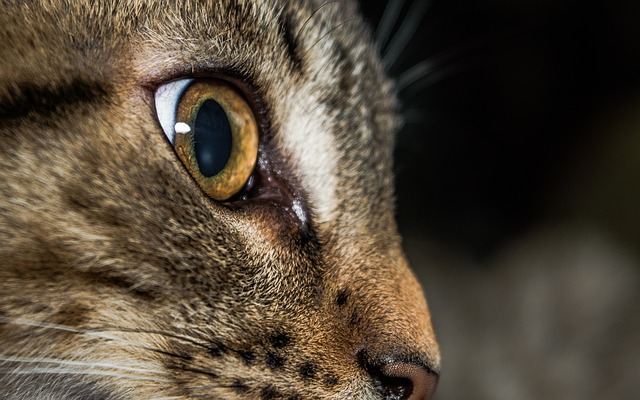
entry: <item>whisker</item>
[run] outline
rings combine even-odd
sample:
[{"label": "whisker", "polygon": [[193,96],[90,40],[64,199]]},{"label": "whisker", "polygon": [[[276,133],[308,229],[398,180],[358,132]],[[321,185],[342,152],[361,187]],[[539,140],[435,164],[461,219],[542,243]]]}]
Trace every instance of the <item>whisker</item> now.
[{"label": "whisker", "polygon": [[66,366],[108,368],[117,369],[125,371],[160,374],[166,374],[166,372],[153,369],[142,368],[103,362],[89,362],[65,360],[37,357],[9,357],[0,355],[0,365],[9,363],[30,364],[53,364]]},{"label": "whisker", "polygon": [[28,326],[62,331],[96,337],[134,346],[139,347],[141,346],[139,344],[116,336],[106,334],[96,331],[74,328],[69,326],[44,322],[20,318],[9,319],[0,317],[0,323],[11,323]]},{"label": "whisker", "polygon": [[363,19],[359,17],[354,17],[340,23],[321,36],[311,47],[306,50],[302,57],[304,59],[309,52],[310,51],[323,39],[330,34],[339,28],[343,27],[346,24],[350,22],[358,21],[362,21]]},{"label": "whisker", "polygon": [[[7,321],[24,325],[58,330],[90,336],[112,341],[121,346],[132,346],[141,349],[189,361],[193,361],[193,356],[180,354],[156,348],[149,347],[133,341],[121,338],[117,336],[104,333],[104,331],[125,332],[151,334],[155,334],[185,341],[210,351],[217,350],[215,347],[209,346],[200,342],[196,339],[159,330],[130,329],[126,328],[107,327],[99,328],[102,330],[83,330],[67,326],[36,321],[18,318],[14,319],[0,318],[0,323],[7,323]],[[21,360],[26,363],[52,363],[56,364],[76,367],[99,366],[102,368],[119,368],[123,370],[129,370],[140,373],[144,372],[157,373],[156,371],[143,369],[131,366],[122,366],[107,364],[97,364],[93,363],[85,364],[83,362],[69,361],[56,361],[46,358],[37,359],[24,357],[20,358],[0,356],[0,361],[9,362],[13,360]],[[217,377],[217,375],[204,369],[199,369],[189,366],[180,365],[179,369],[183,371],[189,371],[213,377]],[[241,352],[232,348],[224,346],[226,349],[237,354],[241,354]]]},{"label": "whisker", "polygon": [[397,78],[397,88],[398,92],[404,92],[404,95],[410,94],[414,94],[446,78],[463,69],[463,67],[468,67],[469,63],[461,64],[453,64],[441,69],[440,65],[447,61],[444,57],[439,59],[430,59],[422,61],[410,68]]},{"label": "whisker", "polygon": [[433,71],[421,78],[403,91],[403,97],[408,98],[452,76],[469,67],[469,65],[457,64],[459,65],[452,65],[444,69]]},{"label": "whisker", "polygon": [[160,382],[171,382],[171,380],[156,377],[130,374],[124,374],[110,371],[86,369],[64,369],[56,368],[36,367],[34,368],[0,368],[0,374],[5,375],[55,375],[96,375],[109,376],[134,380],[140,380]]},{"label": "whisker", "polygon": [[403,91],[405,89],[420,79],[435,71],[436,67],[440,64],[441,60],[431,58],[422,61],[411,67],[399,76],[396,80],[396,87],[399,92]]},{"label": "whisker", "polygon": [[114,342],[120,345],[130,346],[145,350],[183,359],[190,359],[191,357],[174,353],[159,349],[146,346],[136,342],[113,335],[102,333],[100,331],[86,330],[75,328],[69,326],[49,323],[19,318],[7,319],[9,318],[0,317],[0,323],[13,323],[28,326],[62,331],[99,338]]},{"label": "whisker", "polygon": [[375,38],[381,54],[384,53],[385,47],[391,34],[393,27],[397,24],[399,16],[406,0],[388,0],[384,11],[375,33]]},{"label": "whisker", "polygon": [[138,333],[150,334],[163,336],[184,341],[199,347],[201,347],[211,351],[212,348],[204,343],[200,342],[196,339],[189,337],[165,331],[157,330],[152,330],[136,328],[122,328],[107,327],[103,328],[96,328],[92,331],[98,331],[103,332],[108,331],[115,332]]},{"label": "whisker", "polygon": [[[505,39],[509,38],[517,32],[511,30],[493,32],[456,46],[442,54],[436,56],[432,56],[427,59],[417,63],[399,75],[396,80],[398,92],[402,92],[409,89],[408,93],[414,94],[435,83],[463,69],[470,67],[473,63],[469,60],[452,65],[448,65],[444,70],[437,70],[442,64],[446,64],[463,56],[468,56],[485,49],[489,46],[497,46]],[[426,77],[429,77],[418,85],[414,84]]]},{"label": "whisker", "polygon": [[307,25],[321,9],[328,5],[339,2],[339,0],[329,0],[331,1],[326,1],[314,10],[311,14],[305,21],[298,31],[295,36],[295,41],[299,41],[300,36],[303,32],[305,28]]},{"label": "whisker", "polygon": [[413,36],[424,16],[428,8],[432,4],[432,0],[426,0],[422,1],[415,1],[410,7],[404,20],[402,21],[398,30],[391,40],[386,52],[382,56],[385,67],[388,71],[395,63],[400,54],[402,54],[406,46]]}]

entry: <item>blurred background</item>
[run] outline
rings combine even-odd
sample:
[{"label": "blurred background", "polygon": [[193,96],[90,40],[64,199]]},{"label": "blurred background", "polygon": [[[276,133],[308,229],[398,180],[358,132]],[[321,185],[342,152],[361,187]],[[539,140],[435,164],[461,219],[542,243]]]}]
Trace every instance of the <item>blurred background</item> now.
[{"label": "blurred background", "polygon": [[584,2],[565,0],[362,0],[361,9],[375,31],[389,74],[397,80],[405,123],[396,147],[397,217],[409,258],[426,291],[443,354],[441,379],[436,399],[637,399],[640,392],[640,32],[640,2],[617,0]]}]

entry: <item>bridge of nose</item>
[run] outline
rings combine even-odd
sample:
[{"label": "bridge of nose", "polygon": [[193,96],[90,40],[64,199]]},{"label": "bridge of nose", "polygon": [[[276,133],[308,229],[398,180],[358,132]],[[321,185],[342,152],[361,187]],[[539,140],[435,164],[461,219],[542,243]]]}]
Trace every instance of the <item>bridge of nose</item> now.
[{"label": "bridge of nose", "polygon": [[353,344],[361,354],[366,354],[367,362],[377,364],[381,367],[392,362],[406,362],[418,364],[433,372],[439,372],[440,355],[426,300],[421,287],[408,265],[404,256],[398,246],[394,246],[384,254],[375,251],[359,252],[352,252],[335,264],[328,282],[330,300],[333,304],[333,309],[342,329],[346,330],[353,339]]}]

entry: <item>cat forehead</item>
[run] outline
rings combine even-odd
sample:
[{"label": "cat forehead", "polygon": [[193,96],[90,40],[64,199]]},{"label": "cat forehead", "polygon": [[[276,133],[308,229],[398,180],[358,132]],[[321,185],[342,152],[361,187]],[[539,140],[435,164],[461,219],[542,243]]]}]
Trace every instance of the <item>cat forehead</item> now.
[{"label": "cat forehead", "polygon": [[[300,1],[295,3],[280,1],[196,1],[174,2],[133,0],[92,2],[56,0],[30,3],[18,2],[11,8],[22,25],[18,35],[23,36],[26,51],[46,51],[41,65],[20,66],[18,73],[31,75],[26,78],[35,85],[41,79],[67,81],[70,73],[94,81],[102,76],[105,80],[129,83],[160,82],[190,75],[205,76],[210,73],[231,73],[251,83],[269,109],[270,124],[277,144],[309,196],[310,206],[320,222],[335,219],[339,204],[344,215],[360,213],[363,207],[355,200],[372,191],[376,193],[378,212],[389,212],[391,201],[391,163],[392,135],[395,125],[395,102],[390,84],[384,75],[364,22],[358,14],[355,2]],[[27,49],[32,43],[37,50]]]},{"label": "cat forehead", "polygon": [[293,62],[299,63],[311,47],[317,46],[326,51],[341,42],[343,52],[354,51],[360,43],[367,44],[368,35],[362,33],[363,19],[359,16],[355,0],[321,2],[306,0],[293,2],[273,0],[240,0],[167,2],[158,0],[106,0],[99,2],[77,0],[9,1],[6,8],[4,29],[0,31],[20,45],[20,36],[31,39],[25,44],[36,45],[39,38],[51,44],[72,44],[78,50],[108,51],[118,48],[121,43],[129,43],[140,34],[160,45],[170,46],[173,41],[180,41],[182,52],[197,48],[201,50],[223,50],[232,53],[240,45],[245,53],[247,45],[285,49]]}]

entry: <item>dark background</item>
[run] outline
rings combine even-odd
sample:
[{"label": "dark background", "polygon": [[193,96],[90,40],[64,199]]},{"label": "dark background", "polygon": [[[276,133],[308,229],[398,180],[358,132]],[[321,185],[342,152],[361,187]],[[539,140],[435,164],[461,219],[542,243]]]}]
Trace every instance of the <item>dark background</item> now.
[{"label": "dark background", "polygon": [[[442,352],[442,372],[436,399],[514,400],[543,399],[636,399],[640,390],[640,159],[640,1],[503,0],[434,0],[388,73],[402,82],[408,69],[426,60],[434,65],[429,74],[399,92],[405,124],[398,136],[396,152],[397,216],[408,258],[425,288]],[[388,1],[361,1],[361,9],[372,26],[377,27]],[[424,2],[407,0],[393,32],[401,32]],[[401,48],[381,45],[382,57]]]},{"label": "dark background", "polygon": [[[543,220],[570,218],[592,220],[605,226],[621,239],[640,248],[640,212],[636,208],[640,199],[640,164],[614,166],[613,176],[627,175],[628,179],[615,187],[593,187],[589,180],[608,178],[594,176],[597,168],[610,168],[612,154],[601,154],[602,148],[619,139],[605,125],[634,107],[640,111],[640,1],[505,0],[436,0],[431,3],[411,40],[389,72],[395,78],[422,60],[439,60],[432,74],[400,93],[406,125],[399,135],[396,153],[399,223],[402,230],[416,230],[478,258],[490,256],[507,241]],[[361,9],[373,27],[377,26],[388,1],[361,1]],[[612,190],[610,199],[598,199],[599,204],[586,204],[575,196],[598,196],[597,190]],[[421,1],[406,1],[401,17],[403,21]],[[615,143],[611,146],[640,145],[635,143]],[[640,124],[627,128],[638,130]]]}]

